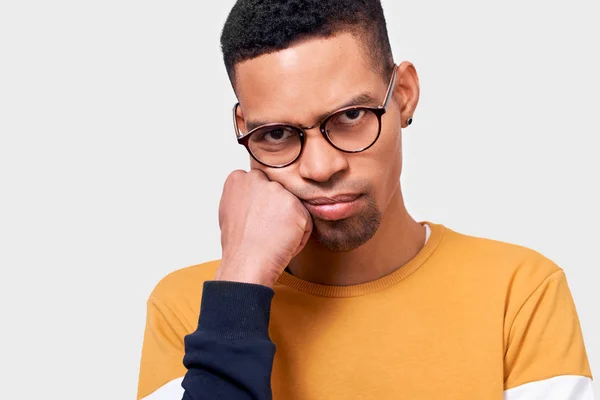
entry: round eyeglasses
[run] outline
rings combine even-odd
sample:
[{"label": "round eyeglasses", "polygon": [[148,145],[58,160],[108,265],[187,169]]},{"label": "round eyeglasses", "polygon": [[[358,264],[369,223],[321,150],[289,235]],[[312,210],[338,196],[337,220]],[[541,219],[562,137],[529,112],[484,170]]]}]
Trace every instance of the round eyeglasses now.
[{"label": "round eyeglasses", "polygon": [[320,122],[310,127],[300,127],[283,123],[272,123],[259,126],[245,133],[240,130],[237,121],[236,115],[239,102],[233,107],[233,114],[234,126],[238,143],[244,146],[252,157],[262,165],[274,168],[283,168],[295,162],[302,153],[306,139],[306,130],[319,127],[321,133],[330,145],[343,152],[350,153],[356,153],[364,151],[374,145],[381,133],[381,117],[386,112],[392,95],[396,77],[396,66],[394,65],[392,76],[390,80],[383,104],[379,107],[372,107],[352,106],[343,108],[331,114]]}]

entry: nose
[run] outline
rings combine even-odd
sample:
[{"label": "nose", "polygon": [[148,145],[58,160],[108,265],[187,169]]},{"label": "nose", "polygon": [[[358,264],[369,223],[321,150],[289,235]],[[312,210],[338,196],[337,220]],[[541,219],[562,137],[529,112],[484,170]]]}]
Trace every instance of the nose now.
[{"label": "nose", "polygon": [[303,178],[322,183],[327,181],[336,174],[340,172],[348,169],[347,154],[340,151],[333,147],[325,138],[321,133],[318,127],[306,131],[305,144],[302,155],[299,160],[299,173]]}]

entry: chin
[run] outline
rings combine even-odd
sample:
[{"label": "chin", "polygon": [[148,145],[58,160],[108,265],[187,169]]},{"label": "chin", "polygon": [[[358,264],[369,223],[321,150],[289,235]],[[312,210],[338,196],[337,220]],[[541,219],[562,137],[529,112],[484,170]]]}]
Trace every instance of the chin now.
[{"label": "chin", "polygon": [[319,244],[328,250],[334,252],[345,252],[353,250],[361,246],[370,240],[376,233],[381,221],[381,214],[378,209],[374,208],[355,216],[339,220],[334,221],[314,220],[313,237]]}]

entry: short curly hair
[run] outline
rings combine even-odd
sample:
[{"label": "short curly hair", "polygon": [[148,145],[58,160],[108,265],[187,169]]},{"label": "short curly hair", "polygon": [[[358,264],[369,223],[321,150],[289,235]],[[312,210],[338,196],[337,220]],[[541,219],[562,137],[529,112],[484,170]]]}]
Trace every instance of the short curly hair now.
[{"label": "short curly hair", "polygon": [[363,48],[373,68],[382,73],[383,79],[388,79],[394,64],[384,14],[379,0],[238,0],[233,7],[224,25],[221,37],[221,45],[225,66],[232,84],[235,82],[235,64],[263,55],[285,49],[301,41],[314,37],[329,37],[340,32],[350,32],[361,39]]}]

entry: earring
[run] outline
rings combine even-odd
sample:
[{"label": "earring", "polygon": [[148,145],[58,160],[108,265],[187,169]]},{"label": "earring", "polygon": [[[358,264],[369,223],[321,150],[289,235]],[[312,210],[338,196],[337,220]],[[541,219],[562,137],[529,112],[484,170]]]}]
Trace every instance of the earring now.
[{"label": "earring", "polygon": [[410,126],[411,125],[413,121],[412,117],[409,117],[406,123],[407,123],[407,126]]}]

